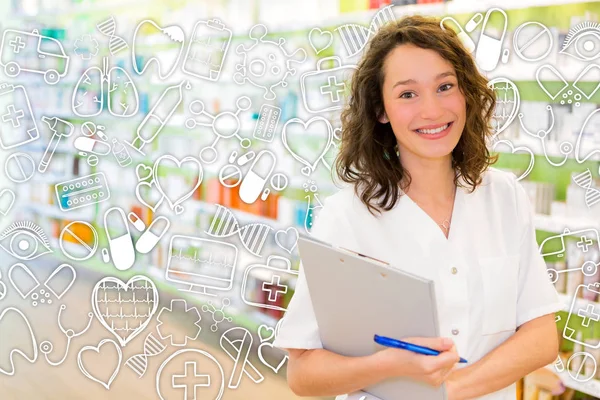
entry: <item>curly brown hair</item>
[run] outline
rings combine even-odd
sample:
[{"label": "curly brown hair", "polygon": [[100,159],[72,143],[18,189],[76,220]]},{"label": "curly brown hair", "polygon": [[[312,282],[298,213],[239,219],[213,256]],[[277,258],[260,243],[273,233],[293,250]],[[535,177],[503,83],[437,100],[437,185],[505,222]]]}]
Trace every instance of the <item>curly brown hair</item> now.
[{"label": "curly brown hair", "polygon": [[461,176],[472,193],[481,182],[483,172],[497,160],[497,156],[492,156],[485,144],[492,133],[490,123],[496,103],[494,92],[487,85],[487,79],[480,74],[472,57],[464,47],[454,31],[448,27],[442,29],[438,18],[411,16],[384,25],[372,39],[352,78],[350,96],[347,105],[341,114],[342,130],[341,146],[335,162],[335,169],[341,181],[354,184],[355,192],[371,213],[391,210],[397,204],[402,192],[411,184],[410,173],[402,166],[397,150],[397,141],[390,123],[382,123],[379,119],[384,112],[382,89],[384,81],[384,64],[388,55],[398,46],[408,44],[435,51],[444,59],[451,63],[456,73],[459,88],[466,100],[466,122],[460,140],[452,152],[452,166],[456,172],[455,184],[460,185],[459,180]]}]

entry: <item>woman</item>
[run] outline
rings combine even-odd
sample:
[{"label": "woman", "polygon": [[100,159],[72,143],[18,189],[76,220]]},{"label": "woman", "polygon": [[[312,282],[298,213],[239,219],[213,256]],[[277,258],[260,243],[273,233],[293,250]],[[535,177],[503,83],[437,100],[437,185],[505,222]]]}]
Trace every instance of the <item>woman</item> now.
[{"label": "woman", "polygon": [[[531,209],[525,192],[513,175],[488,167],[495,161],[485,145],[490,135],[490,120],[495,104],[494,94],[453,31],[440,29],[439,20],[422,17],[408,17],[383,27],[373,38],[353,77],[349,104],[342,116],[342,143],[336,164],[338,174],[349,186],[327,199],[314,228],[314,234],[318,239],[410,269],[413,273],[435,280],[441,338],[410,338],[404,340],[441,350],[440,356],[427,356],[389,348],[367,357],[345,357],[323,349],[305,278],[302,272],[275,344],[289,352],[288,381],[292,390],[300,396],[330,396],[356,391],[390,377],[403,376],[437,386],[445,384],[450,399],[515,400],[515,382],[528,373],[554,361],[558,350],[554,313],[563,307],[547,275],[545,264],[538,252]],[[458,354],[470,361],[466,366],[457,364]]]}]

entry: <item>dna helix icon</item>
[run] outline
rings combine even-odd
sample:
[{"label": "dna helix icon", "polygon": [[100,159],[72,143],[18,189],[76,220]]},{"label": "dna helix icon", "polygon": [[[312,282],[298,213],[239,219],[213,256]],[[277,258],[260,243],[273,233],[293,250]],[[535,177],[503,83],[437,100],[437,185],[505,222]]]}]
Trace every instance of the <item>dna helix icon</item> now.
[{"label": "dna helix icon", "polygon": [[156,356],[162,353],[167,347],[152,334],[154,333],[150,333],[146,338],[144,342],[144,354],[137,354],[129,358],[125,363],[133,372],[137,374],[139,378],[142,378],[145,373],[147,369],[148,363],[148,357]]},{"label": "dna helix icon", "polygon": [[579,186],[585,190],[585,202],[588,207],[589,208],[599,202],[600,202],[600,190],[592,187],[592,181],[593,183],[592,174],[589,168],[587,170],[577,175],[573,176],[573,181]]}]

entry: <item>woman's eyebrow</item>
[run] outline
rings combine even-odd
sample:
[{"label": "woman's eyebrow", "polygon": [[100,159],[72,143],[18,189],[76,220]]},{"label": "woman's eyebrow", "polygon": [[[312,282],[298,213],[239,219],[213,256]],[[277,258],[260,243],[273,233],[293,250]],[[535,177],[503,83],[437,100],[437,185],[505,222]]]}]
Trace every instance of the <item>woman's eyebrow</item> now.
[{"label": "woman's eyebrow", "polygon": [[[401,85],[405,85],[414,84],[418,83],[413,79],[406,79],[408,80],[399,81],[394,84],[392,88],[393,89],[398,86]],[[441,73],[436,76],[435,80],[438,80],[444,78],[448,76],[456,76],[456,74],[452,71],[448,71]]]}]

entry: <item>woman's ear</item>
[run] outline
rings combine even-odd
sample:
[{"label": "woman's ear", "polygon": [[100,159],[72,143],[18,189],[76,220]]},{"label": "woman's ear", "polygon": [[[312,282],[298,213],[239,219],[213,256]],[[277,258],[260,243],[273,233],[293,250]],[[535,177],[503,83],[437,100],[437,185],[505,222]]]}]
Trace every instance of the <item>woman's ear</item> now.
[{"label": "woman's ear", "polygon": [[385,124],[390,122],[388,117],[387,116],[387,115],[384,111],[379,117],[378,119],[380,123]]}]

